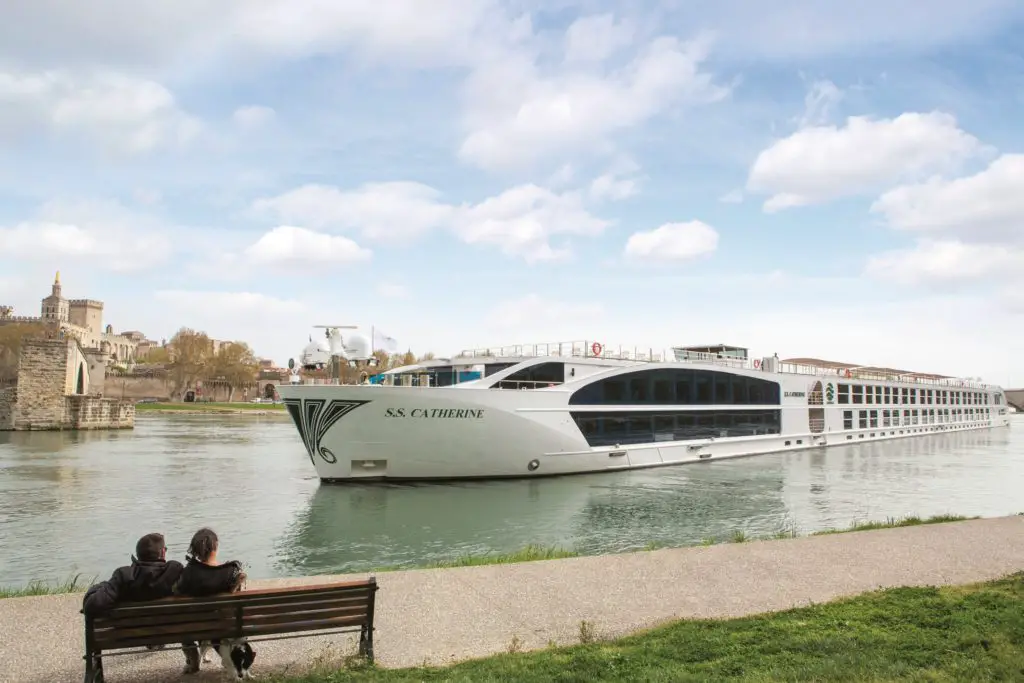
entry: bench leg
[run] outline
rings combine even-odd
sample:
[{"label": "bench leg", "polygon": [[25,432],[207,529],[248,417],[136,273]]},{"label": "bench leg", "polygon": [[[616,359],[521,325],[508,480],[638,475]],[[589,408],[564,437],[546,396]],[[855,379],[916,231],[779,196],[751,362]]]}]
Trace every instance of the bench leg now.
[{"label": "bench leg", "polygon": [[372,663],[374,661],[373,642],[373,632],[372,627],[363,626],[360,633],[359,646],[358,654],[365,657]]},{"label": "bench leg", "polygon": [[84,683],[104,683],[102,660],[101,656],[97,655],[88,654],[85,656],[86,664],[86,668],[85,672]]}]

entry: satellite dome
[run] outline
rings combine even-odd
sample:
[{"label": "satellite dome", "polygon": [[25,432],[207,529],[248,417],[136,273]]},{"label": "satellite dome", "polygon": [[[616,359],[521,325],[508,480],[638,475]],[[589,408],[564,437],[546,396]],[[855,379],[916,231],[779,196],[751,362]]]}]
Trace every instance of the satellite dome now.
[{"label": "satellite dome", "polygon": [[360,360],[370,357],[370,344],[368,339],[362,335],[354,333],[347,336],[345,340],[345,348],[350,358]]},{"label": "satellite dome", "polygon": [[327,364],[330,359],[330,354],[325,344],[319,341],[310,341],[303,350],[300,357],[301,365],[305,367],[322,366]]}]

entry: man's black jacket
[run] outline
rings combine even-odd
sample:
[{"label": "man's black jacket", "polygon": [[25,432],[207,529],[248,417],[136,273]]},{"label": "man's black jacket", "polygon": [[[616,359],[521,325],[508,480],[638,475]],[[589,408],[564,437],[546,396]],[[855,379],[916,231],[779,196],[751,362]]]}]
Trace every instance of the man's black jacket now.
[{"label": "man's black jacket", "polygon": [[133,564],[116,569],[109,580],[96,584],[89,588],[83,600],[83,612],[88,615],[100,614],[113,608],[117,603],[155,600],[170,596],[174,585],[183,571],[182,563],[173,560],[165,561],[138,561],[133,556]]}]

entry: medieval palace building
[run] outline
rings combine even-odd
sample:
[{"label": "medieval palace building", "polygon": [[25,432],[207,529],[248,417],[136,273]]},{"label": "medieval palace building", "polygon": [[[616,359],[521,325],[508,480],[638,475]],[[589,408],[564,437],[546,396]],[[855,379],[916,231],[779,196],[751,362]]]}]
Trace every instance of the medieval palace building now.
[{"label": "medieval palace building", "polygon": [[128,363],[142,357],[154,343],[147,340],[142,332],[132,331],[116,335],[110,325],[103,328],[103,302],[87,299],[67,299],[63,297],[59,271],[53,283],[51,294],[41,300],[41,313],[40,317],[14,316],[11,306],[0,306],[0,325],[11,324],[41,324],[57,329],[66,335],[76,337],[85,349],[98,349],[107,353],[113,362]]}]

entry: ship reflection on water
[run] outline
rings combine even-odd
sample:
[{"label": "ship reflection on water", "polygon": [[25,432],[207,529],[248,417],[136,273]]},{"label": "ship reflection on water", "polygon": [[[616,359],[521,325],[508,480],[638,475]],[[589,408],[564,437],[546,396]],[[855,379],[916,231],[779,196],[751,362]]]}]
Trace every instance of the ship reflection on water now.
[{"label": "ship reflection on water", "polygon": [[[355,571],[430,563],[469,554],[516,551],[530,544],[559,547],[586,553],[619,552],[656,545],[691,545],[712,538],[722,542],[740,530],[747,536],[765,536],[786,530],[809,531],[846,526],[854,520],[947,513],[997,515],[1024,508],[1024,493],[1015,490],[1009,481],[1024,485],[1024,450],[1007,429],[988,432],[959,432],[891,442],[871,443],[678,467],[533,480],[446,484],[321,485],[275,544],[275,572],[288,575]],[[1008,474],[1009,482],[996,474],[999,470]]]}]

